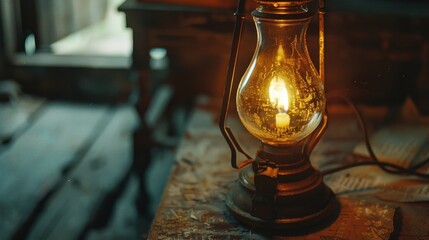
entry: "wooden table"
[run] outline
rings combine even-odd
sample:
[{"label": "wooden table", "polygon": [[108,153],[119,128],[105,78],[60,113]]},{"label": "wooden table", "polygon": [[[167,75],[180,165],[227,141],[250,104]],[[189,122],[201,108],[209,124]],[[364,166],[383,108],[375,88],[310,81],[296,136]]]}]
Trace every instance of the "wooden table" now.
[{"label": "wooden table", "polygon": [[[346,174],[342,172],[325,177],[325,182],[333,188],[341,204],[341,213],[335,222],[327,228],[311,233],[302,233],[298,236],[285,232],[266,232],[248,228],[235,220],[224,203],[225,196],[229,189],[230,184],[237,179],[238,172],[230,167],[229,150],[219,131],[216,123],[219,110],[219,104],[212,101],[203,101],[196,109],[189,124],[188,129],[177,154],[177,162],[173,169],[163,196],[162,201],[151,228],[149,239],[387,239],[391,238],[408,239],[429,239],[429,203],[402,203],[391,201],[384,201],[377,197],[377,192],[371,191],[371,187],[363,181],[345,184],[342,189],[337,186],[344,182],[369,171],[374,171],[379,176],[389,176],[372,167],[360,167]],[[347,109],[340,106],[330,108],[330,124],[326,133],[312,155],[312,161],[316,168],[324,169],[350,161],[355,161],[356,156],[351,154],[355,145],[361,140],[360,129]],[[229,124],[232,128],[249,153],[254,151],[258,143],[244,131],[233,115]],[[365,111],[371,129],[376,129],[384,124],[390,112],[387,108],[376,108]]]}]

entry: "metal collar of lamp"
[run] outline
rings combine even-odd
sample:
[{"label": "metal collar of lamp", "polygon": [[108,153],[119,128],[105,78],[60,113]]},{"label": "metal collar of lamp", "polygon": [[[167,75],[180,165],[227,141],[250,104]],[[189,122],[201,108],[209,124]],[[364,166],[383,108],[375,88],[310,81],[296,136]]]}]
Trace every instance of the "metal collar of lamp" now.
[{"label": "metal collar of lamp", "polygon": [[[231,129],[225,125],[233,86],[233,82],[244,16],[244,0],[239,0],[236,15],[236,21],[226,85],[219,126],[231,150],[231,163],[234,168],[241,169],[238,180],[232,186],[226,198],[226,204],[236,218],[253,227],[272,229],[287,229],[308,228],[333,218],[338,209],[338,203],[332,191],[324,184],[322,174],[311,166],[309,156],[322,135],[327,124],[326,104],[323,79],[324,51],[323,2],[319,3],[320,49],[320,65],[318,73],[309,56],[306,44],[306,30],[314,13],[308,7],[312,0],[285,0],[281,1],[265,0],[256,0],[258,7],[252,13],[257,31],[257,46],[253,57],[237,88],[236,101],[238,115],[245,128],[263,143],[254,159],[241,148]],[[248,159],[238,164],[236,158],[237,151],[245,155]]]}]

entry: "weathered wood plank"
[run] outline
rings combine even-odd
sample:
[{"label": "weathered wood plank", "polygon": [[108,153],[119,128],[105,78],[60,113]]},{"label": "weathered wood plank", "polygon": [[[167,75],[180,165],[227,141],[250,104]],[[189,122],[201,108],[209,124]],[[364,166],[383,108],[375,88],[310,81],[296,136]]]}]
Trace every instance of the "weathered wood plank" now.
[{"label": "weathered wood plank", "polygon": [[72,104],[50,103],[45,105],[32,125],[0,155],[0,239],[9,239],[20,226],[30,215],[39,202],[57,183],[61,176],[61,171],[80,158],[79,153],[84,150],[98,126],[103,121],[107,108],[103,106],[84,106]]},{"label": "weathered wood plank", "polygon": [[109,193],[125,178],[127,173],[129,173],[132,161],[131,157],[132,143],[131,139],[133,130],[137,122],[137,117],[131,107],[121,107],[112,113],[112,120],[82,160],[80,164],[67,175],[67,181],[61,189],[54,194],[51,199],[47,202],[45,211],[41,214],[37,222],[31,230],[29,235],[29,239],[61,239],[63,240],[79,238],[90,222],[92,217],[96,212],[98,207],[106,196]]},{"label": "weathered wood plank", "polygon": [[88,233],[86,240],[96,240],[121,239],[134,240],[141,239],[139,236],[139,230],[142,226],[139,226],[138,213],[135,203],[135,199],[137,198],[138,190],[138,180],[136,177],[132,177],[127,183],[127,187],[121,197],[118,201],[115,207],[113,215],[108,224],[105,228],[97,230],[93,230]]},{"label": "weathered wood plank", "polygon": [[37,98],[24,95],[20,97],[14,102],[8,103],[4,103],[0,104],[0,155],[3,150],[8,147],[8,143],[24,131],[27,126],[31,125],[31,119],[36,112],[40,109],[43,104],[45,100],[41,98]]}]

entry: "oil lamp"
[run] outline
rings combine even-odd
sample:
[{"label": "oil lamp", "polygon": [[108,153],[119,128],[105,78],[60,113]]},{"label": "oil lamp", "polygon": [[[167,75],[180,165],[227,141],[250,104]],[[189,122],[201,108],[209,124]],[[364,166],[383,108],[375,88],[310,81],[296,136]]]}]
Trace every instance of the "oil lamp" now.
[{"label": "oil lamp", "polygon": [[[243,151],[229,127],[225,126],[225,121],[228,110],[232,88],[243,19],[244,0],[240,0],[238,4],[237,17],[227,81],[220,120],[220,128],[231,149],[231,162],[233,167],[242,169],[236,182],[232,186],[226,198],[226,205],[238,219],[252,226],[274,229],[291,229],[309,227],[331,218],[337,208],[337,202],[333,193],[324,183],[320,172],[312,167],[309,160],[310,154],[325,129],[327,122],[323,81],[310,59],[306,44],[306,31],[313,13],[308,7],[312,0],[256,0],[258,7],[252,13],[257,31],[257,45],[253,58],[239,84],[236,96],[236,102],[238,115],[245,128],[262,143],[254,159]],[[236,160],[236,150],[242,153],[249,159],[238,165]],[[323,43],[320,47],[323,58]],[[323,36],[319,39],[323,42]]]}]

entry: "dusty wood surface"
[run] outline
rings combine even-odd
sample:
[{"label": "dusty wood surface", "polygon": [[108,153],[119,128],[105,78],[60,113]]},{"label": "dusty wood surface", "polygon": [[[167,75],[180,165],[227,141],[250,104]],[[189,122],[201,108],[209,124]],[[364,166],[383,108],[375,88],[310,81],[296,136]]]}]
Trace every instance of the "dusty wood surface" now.
[{"label": "dusty wood surface", "polygon": [[[216,123],[218,106],[209,105],[197,108],[188,128],[187,134],[177,154],[177,163],[172,172],[161,203],[151,228],[149,239],[388,239],[392,238],[407,239],[427,239],[429,227],[427,220],[429,205],[425,203],[402,204],[382,201],[360,188],[353,192],[343,192],[337,193],[341,204],[341,211],[339,216],[333,224],[322,230],[309,234],[302,234],[294,236],[287,232],[279,233],[260,232],[245,226],[236,221],[223,203],[230,184],[237,179],[238,172],[230,167],[229,159],[229,151],[225,142],[221,136]],[[354,146],[360,139],[359,130],[352,118],[347,118],[340,113],[339,117],[331,116],[331,123],[335,128],[331,127],[313,154],[314,166],[324,168],[328,162],[333,165],[356,160],[349,155]],[[233,129],[239,129],[236,134],[246,148],[251,152],[256,148],[251,146],[254,140],[237,127],[237,123],[233,119],[230,124]],[[386,115],[385,111],[376,110],[376,115]],[[327,181],[328,185],[336,182],[331,180]],[[376,122],[369,127],[376,128]],[[342,190],[336,187],[336,191]]]}]

